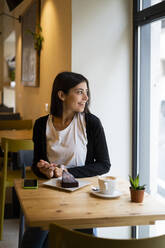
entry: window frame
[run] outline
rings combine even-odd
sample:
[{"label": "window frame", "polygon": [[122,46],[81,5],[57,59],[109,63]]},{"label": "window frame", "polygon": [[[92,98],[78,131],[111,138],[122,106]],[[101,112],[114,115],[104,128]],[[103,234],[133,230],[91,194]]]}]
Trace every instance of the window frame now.
[{"label": "window frame", "polygon": [[133,0],[133,76],[132,97],[132,176],[134,177],[137,175],[138,171],[138,121],[138,116],[139,94],[139,87],[138,68],[138,64],[139,62],[138,57],[139,43],[139,39],[138,28],[143,25],[148,24],[160,19],[165,18],[165,1],[159,3],[147,8],[140,10],[140,6],[141,0]]}]

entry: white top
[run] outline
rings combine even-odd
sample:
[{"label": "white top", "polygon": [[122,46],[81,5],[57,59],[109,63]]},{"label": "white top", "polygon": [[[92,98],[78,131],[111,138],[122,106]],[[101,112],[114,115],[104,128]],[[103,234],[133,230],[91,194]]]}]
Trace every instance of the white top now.
[{"label": "white top", "polygon": [[86,156],[87,152],[87,141],[86,126],[85,117],[84,113],[77,113],[74,117],[71,123],[70,123],[68,127],[61,131],[57,131],[54,126],[52,120],[52,115],[49,115],[47,122],[46,128],[47,148],[47,154],[48,158],[51,163],[53,162],[57,164],[64,165],[68,168],[77,166],[81,166],[85,165]]}]

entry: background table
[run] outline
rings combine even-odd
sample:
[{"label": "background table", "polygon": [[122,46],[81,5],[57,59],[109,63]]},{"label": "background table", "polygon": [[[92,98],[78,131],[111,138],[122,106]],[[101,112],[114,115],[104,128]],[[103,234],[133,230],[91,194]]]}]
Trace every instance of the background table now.
[{"label": "background table", "polygon": [[157,198],[150,195],[146,194],[143,203],[134,203],[130,202],[129,186],[127,182],[122,180],[118,180],[118,189],[122,192],[122,196],[116,199],[109,199],[99,198],[91,194],[91,185],[97,185],[97,177],[82,179],[83,180],[89,180],[92,184],[76,191],[70,192],[59,190],[42,185],[43,181],[39,181],[39,188],[26,190],[22,187],[23,183],[22,180],[15,180],[15,188],[22,208],[26,219],[26,224],[29,226],[39,226],[44,229],[48,229],[51,222],[55,222],[70,228],[86,228],[97,227],[120,226],[129,226],[153,224],[157,220],[165,220],[165,204],[159,202]]},{"label": "background table", "polygon": [[24,130],[0,130],[0,140],[1,142],[1,138],[4,137],[10,139],[32,139],[32,129],[24,129],[26,130],[22,129]]}]

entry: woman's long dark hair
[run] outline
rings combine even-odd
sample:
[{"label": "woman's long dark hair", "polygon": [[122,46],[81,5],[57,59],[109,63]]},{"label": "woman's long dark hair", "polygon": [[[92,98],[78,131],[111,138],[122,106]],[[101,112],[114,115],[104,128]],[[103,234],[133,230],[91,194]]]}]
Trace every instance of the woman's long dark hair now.
[{"label": "woman's long dark hair", "polygon": [[58,91],[62,91],[66,94],[68,94],[69,90],[79,84],[83,82],[86,82],[88,90],[88,101],[85,106],[84,112],[87,113],[89,112],[88,106],[90,101],[90,97],[89,86],[88,80],[82,75],[77,73],[71,72],[62,72],[57,75],[54,81],[52,89],[51,100],[50,112],[53,116],[60,117],[62,116],[63,108],[63,103],[59,97],[58,95]]}]

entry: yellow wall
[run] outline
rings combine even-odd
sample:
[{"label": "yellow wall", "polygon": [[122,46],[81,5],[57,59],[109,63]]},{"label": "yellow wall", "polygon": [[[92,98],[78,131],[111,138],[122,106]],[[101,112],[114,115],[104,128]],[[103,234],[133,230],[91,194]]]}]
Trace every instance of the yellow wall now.
[{"label": "yellow wall", "polygon": [[[16,49],[16,111],[21,113],[21,116],[25,119],[35,119],[40,116],[46,114],[45,107],[45,103],[50,103],[51,92],[53,81],[56,75],[60,72],[66,70],[71,70],[71,0],[43,0],[41,5],[41,26],[43,31],[42,33],[44,37],[43,48],[41,52],[40,67],[40,86],[36,88],[34,87],[24,87],[21,82],[21,25],[16,21],[16,32],[17,36]],[[19,15],[24,11],[31,1],[27,0],[22,3],[14,12],[14,14]]]}]

